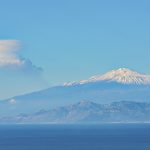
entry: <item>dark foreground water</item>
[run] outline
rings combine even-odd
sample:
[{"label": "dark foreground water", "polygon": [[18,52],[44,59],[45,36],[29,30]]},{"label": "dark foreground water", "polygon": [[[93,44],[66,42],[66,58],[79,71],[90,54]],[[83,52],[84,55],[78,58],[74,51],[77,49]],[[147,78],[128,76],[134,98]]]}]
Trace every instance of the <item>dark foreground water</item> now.
[{"label": "dark foreground water", "polygon": [[0,125],[0,150],[150,150],[150,124],[132,124],[124,125],[114,124],[112,125]]}]

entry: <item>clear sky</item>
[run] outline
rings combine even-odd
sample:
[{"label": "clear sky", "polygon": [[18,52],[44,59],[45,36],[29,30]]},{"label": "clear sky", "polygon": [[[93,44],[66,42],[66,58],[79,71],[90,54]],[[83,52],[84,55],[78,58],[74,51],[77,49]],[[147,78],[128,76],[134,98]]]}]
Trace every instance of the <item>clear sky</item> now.
[{"label": "clear sky", "polygon": [[140,72],[150,74],[150,8],[150,0],[67,0],[0,0],[0,84],[0,98],[4,98],[15,95],[41,89],[68,81],[84,79],[96,74],[101,74],[113,69],[124,67],[136,70]]}]

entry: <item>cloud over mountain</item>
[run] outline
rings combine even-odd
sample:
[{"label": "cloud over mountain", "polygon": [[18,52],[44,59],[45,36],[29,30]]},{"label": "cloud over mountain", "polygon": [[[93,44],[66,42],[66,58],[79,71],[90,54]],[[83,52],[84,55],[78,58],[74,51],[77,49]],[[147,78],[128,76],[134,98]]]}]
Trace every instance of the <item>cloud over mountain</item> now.
[{"label": "cloud over mountain", "polygon": [[[43,69],[33,64],[31,60],[21,55],[21,50],[22,48],[20,42],[17,40],[0,40],[0,83],[1,81],[0,87],[1,95],[0,93],[0,98],[4,98],[8,96],[8,97],[19,94],[20,93],[24,93],[41,89],[47,87],[47,83],[44,78],[43,75]],[[16,102],[14,101],[10,101],[14,104]]]}]

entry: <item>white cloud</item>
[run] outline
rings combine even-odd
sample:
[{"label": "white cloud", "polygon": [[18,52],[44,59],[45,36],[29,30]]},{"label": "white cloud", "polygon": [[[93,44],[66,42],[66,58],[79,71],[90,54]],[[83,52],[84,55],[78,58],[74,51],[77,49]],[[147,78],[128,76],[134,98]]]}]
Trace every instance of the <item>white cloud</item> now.
[{"label": "white cloud", "polygon": [[38,67],[34,65],[33,64],[30,60],[19,56],[18,53],[20,49],[20,42],[16,40],[0,40],[0,68],[15,69],[19,69],[23,71],[26,71],[32,73],[37,72],[35,73],[40,72],[38,73],[42,72],[42,68]]},{"label": "white cloud", "polygon": [[12,65],[19,66],[20,66],[24,64],[24,60],[23,62],[17,55],[17,51],[19,50],[19,42],[15,40],[0,40],[0,67],[9,66],[14,66]]},{"label": "white cloud", "polygon": [[13,105],[17,103],[15,99],[12,99],[8,102],[12,105]]}]

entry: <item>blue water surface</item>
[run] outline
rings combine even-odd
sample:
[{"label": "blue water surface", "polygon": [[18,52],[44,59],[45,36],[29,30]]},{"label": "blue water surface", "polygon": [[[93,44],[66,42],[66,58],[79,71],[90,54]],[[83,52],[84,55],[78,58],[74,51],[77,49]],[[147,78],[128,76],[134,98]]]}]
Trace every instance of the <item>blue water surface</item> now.
[{"label": "blue water surface", "polygon": [[104,124],[102,125],[0,125],[0,150],[150,150],[150,124]]}]

